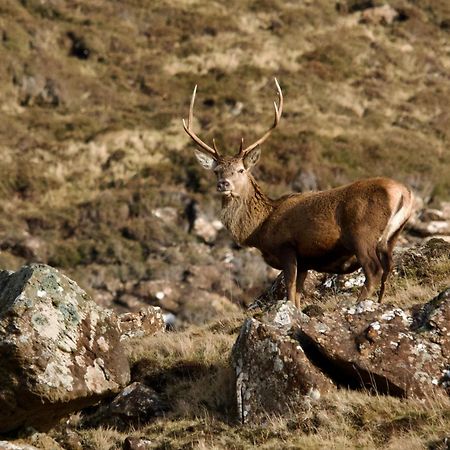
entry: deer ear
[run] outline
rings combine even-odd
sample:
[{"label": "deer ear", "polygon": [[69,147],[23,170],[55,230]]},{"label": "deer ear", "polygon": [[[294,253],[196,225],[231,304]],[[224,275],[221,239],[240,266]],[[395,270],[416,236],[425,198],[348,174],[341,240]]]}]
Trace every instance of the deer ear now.
[{"label": "deer ear", "polygon": [[196,150],[194,150],[196,158],[203,168],[210,170],[214,169],[217,165],[217,161],[211,156]]},{"label": "deer ear", "polygon": [[247,169],[249,169],[255,165],[259,160],[261,152],[261,150],[259,146],[258,146],[253,149],[247,154],[245,156],[243,160],[244,166]]}]

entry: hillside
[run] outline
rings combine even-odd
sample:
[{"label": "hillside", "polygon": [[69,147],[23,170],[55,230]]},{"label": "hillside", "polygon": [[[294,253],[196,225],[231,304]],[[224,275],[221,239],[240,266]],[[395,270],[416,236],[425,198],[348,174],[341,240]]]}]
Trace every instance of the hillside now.
[{"label": "hillside", "polygon": [[[217,221],[219,205],[214,176],[200,167],[193,154],[194,145],[182,128],[181,119],[187,117],[193,87],[198,85],[194,127],[203,140],[211,145],[213,137],[223,153],[236,153],[242,136],[249,143],[259,138],[273,120],[274,76],[280,81],[284,96],[284,110],[279,127],[263,146],[261,160],[254,173],[271,198],[290,192],[334,187],[359,178],[380,175],[392,177],[412,187],[421,204],[439,209],[450,201],[450,3],[446,0],[248,0],[223,2],[199,0],[1,0],[0,13],[0,269],[16,269],[29,262],[42,262],[60,269],[87,290],[99,304],[120,312],[135,311],[148,304],[160,306],[178,333],[151,338],[129,350],[133,364],[142,358],[154,364],[152,376],[165,375],[170,399],[180,395],[169,423],[161,419],[145,428],[160,448],[227,448],[237,439],[236,448],[271,448],[281,442],[320,448],[321,443],[396,448],[419,448],[441,438],[448,424],[448,403],[435,403],[432,412],[417,402],[372,398],[365,410],[366,396],[360,393],[334,394],[317,414],[307,411],[303,422],[271,418],[269,425],[247,430],[235,426],[230,397],[228,355],[248,305],[277,277],[256,251],[238,248]],[[413,281],[394,278],[386,300],[408,305],[428,301],[449,285],[448,264],[443,258],[430,274],[418,269]],[[125,436],[109,428],[82,432],[85,448],[117,448]],[[417,235],[403,239],[403,246],[421,240]],[[408,440],[404,435],[417,424],[418,432]],[[367,430],[367,441],[359,435],[361,429]],[[316,291],[306,303],[319,299]]]}]

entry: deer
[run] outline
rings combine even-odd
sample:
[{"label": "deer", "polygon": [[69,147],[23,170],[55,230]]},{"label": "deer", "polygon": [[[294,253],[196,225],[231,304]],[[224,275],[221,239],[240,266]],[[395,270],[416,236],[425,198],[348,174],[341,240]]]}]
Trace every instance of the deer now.
[{"label": "deer", "polygon": [[187,121],[183,119],[183,128],[196,145],[195,156],[202,167],[215,173],[217,179],[216,188],[221,197],[221,220],[237,244],[243,247],[253,247],[259,249],[266,263],[283,272],[288,300],[300,309],[302,295],[306,296],[304,285],[309,270],[325,273],[342,274],[352,273],[361,267],[365,276],[365,281],[359,292],[358,301],[369,299],[379,285],[378,303],[382,301],[385,290],[385,284],[393,264],[392,252],[396,242],[412,213],[413,195],[407,187],[393,179],[382,177],[362,179],[343,186],[321,191],[288,194],[274,200],[265,194],[251,172],[260,159],[261,146],[279,124],[283,108],[283,93],[275,77],[278,102],[274,101],[274,121],[261,138],[244,148],[244,138],[241,139],[239,151],[233,156],[220,155],[214,138],[212,147],[203,142],[193,131],[193,114],[197,85],[193,89]]}]

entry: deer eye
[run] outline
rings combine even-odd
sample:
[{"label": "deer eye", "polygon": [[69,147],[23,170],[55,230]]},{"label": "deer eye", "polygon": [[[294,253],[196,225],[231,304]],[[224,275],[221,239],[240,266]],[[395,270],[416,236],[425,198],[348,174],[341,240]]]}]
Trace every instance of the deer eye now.
[{"label": "deer eye", "polygon": [[240,173],[244,173],[244,169],[241,169],[237,171]]}]

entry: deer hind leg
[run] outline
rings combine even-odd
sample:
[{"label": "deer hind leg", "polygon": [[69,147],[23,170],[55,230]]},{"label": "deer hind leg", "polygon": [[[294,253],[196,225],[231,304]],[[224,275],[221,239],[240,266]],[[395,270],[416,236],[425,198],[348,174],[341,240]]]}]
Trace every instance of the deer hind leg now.
[{"label": "deer hind leg", "polygon": [[380,241],[377,247],[377,254],[383,269],[383,273],[381,279],[381,284],[379,293],[378,300],[381,303],[385,290],[385,284],[390,273],[392,269],[393,263],[392,253],[396,242],[399,235],[403,229],[406,223],[406,220],[396,232],[391,236],[387,242]]},{"label": "deer hind leg", "polygon": [[388,221],[386,227],[381,236],[377,245],[376,251],[383,270],[378,300],[381,303],[384,294],[386,281],[392,268],[393,262],[392,254],[395,243],[399,235],[405,226],[411,214],[413,201],[412,196],[410,192],[404,192],[399,196],[396,207]]},{"label": "deer hind leg", "polygon": [[389,245],[389,243],[380,243],[376,250],[378,258],[382,267],[382,272],[380,288],[378,298],[378,302],[381,303],[385,290],[385,284],[392,268],[392,250],[393,246]]},{"label": "deer hind leg", "polygon": [[304,285],[308,272],[306,271],[298,271],[297,275],[296,286],[295,306],[299,309],[300,309],[301,298],[306,294],[305,292]]},{"label": "deer hind leg", "polygon": [[362,268],[365,275],[365,282],[358,296],[358,301],[361,301],[370,297],[379,283],[382,277],[383,269],[382,265],[376,251],[376,245],[369,246],[359,246],[356,251],[356,256]]},{"label": "deer hind leg", "polygon": [[290,249],[286,249],[283,254],[283,271],[287,294],[288,300],[297,306],[296,298],[297,268],[297,260],[296,255],[294,250]]}]

